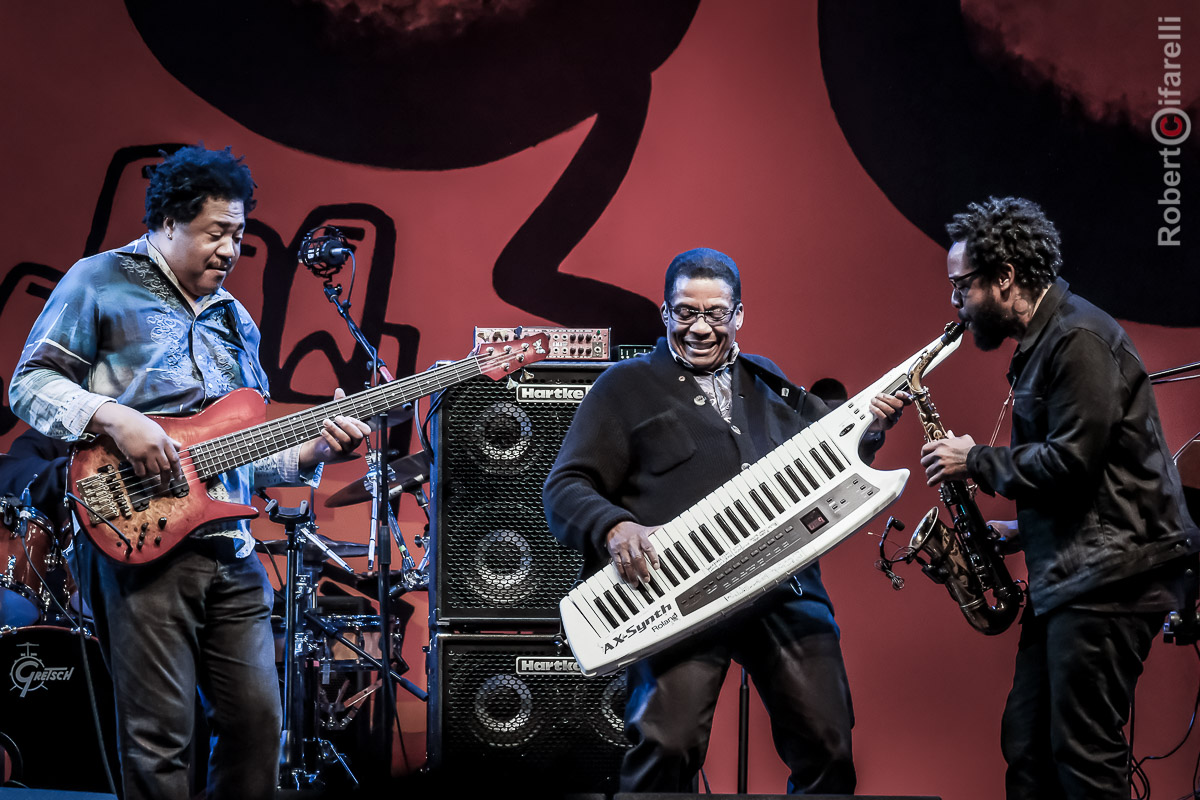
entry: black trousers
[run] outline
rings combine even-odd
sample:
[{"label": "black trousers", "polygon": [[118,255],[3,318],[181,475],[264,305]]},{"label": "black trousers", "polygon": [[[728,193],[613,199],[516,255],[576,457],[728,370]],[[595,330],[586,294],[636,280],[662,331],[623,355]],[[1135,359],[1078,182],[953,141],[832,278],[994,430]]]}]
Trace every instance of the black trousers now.
[{"label": "black trousers", "polygon": [[756,606],[692,640],[631,665],[628,670],[629,696],[626,711],[626,730],[632,743],[621,768],[620,789],[625,792],[691,792],[706,755],[718,696],[732,659],[745,666],[768,712],[775,747],[790,771],[788,792],[853,793],[856,783],[851,737],[853,714],[849,688],[832,611],[823,603],[778,590],[765,606]]},{"label": "black trousers", "polygon": [[1063,608],[1038,616],[1024,614],[1013,684],[1002,719],[1001,746],[1007,764],[1006,793],[1007,800],[1129,800],[1128,747],[1123,733],[1136,685],[1152,642],[1163,621],[1164,614],[1108,613]]},{"label": "black trousers", "polygon": [[188,751],[193,732],[197,685],[212,732],[207,797],[211,800],[266,800],[272,797],[278,780],[281,706],[270,621],[271,587],[258,557],[236,559],[215,549],[184,542],[172,553],[149,565],[131,568],[115,563],[85,543],[79,546],[78,562],[81,587],[94,612],[103,654],[112,674],[117,711],[118,747],[125,800],[188,800]]}]

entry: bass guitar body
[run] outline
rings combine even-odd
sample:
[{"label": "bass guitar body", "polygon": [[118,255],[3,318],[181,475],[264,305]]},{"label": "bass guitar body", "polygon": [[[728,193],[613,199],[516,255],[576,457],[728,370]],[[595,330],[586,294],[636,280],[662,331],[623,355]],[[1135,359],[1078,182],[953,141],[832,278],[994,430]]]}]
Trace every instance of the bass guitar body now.
[{"label": "bass guitar body", "polygon": [[199,527],[219,521],[255,518],[259,513],[253,506],[215,500],[206,491],[207,474],[191,453],[190,444],[213,441],[263,422],[266,417],[265,399],[253,389],[237,389],[200,412],[186,417],[151,417],[172,438],[184,444],[180,452],[182,476],[167,482],[156,476],[137,477],[111,439],[102,436],[73,450],[68,470],[69,484],[83,503],[76,502],[77,513],[86,535],[104,554],[122,563],[140,566],[166,554]]}]

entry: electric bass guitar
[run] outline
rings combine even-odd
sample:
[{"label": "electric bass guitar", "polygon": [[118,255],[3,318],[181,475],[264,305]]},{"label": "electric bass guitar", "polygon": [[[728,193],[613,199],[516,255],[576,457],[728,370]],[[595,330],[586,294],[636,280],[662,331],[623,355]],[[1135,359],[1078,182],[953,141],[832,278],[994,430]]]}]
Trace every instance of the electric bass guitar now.
[{"label": "electric bass guitar", "polygon": [[192,532],[213,522],[255,518],[259,511],[251,505],[214,500],[206,490],[207,481],[220,474],[318,437],[324,420],[343,415],[364,420],[482,374],[496,380],[549,356],[549,336],[544,333],[506,342],[480,344],[468,358],[267,422],[264,396],[249,388],[237,389],[196,414],[179,417],[151,416],[171,438],[184,444],[179,453],[183,473],[165,482],[159,475],[138,477],[110,437],[103,436],[73,449],[68,469],[69,484],[74,490],[75,511],[87,536],[102,553],[123,564],[146,565],[169,552]]}]

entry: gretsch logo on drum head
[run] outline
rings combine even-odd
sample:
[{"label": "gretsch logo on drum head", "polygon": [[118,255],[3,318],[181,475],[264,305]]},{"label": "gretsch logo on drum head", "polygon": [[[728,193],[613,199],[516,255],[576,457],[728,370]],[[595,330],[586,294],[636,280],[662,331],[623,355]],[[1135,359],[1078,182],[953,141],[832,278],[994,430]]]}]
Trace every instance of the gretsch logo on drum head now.
[{"label": "gretsch logo on drum head", "polygon": [[19,646],[24,652],[13,661],[9,673],[14,689],[20,692],[20,697],[25,697],[29,692],[47,688],[47,682],[67,681],[72,677],[75,667],[46,667],[35,652],[36,644],[30,643]]}]

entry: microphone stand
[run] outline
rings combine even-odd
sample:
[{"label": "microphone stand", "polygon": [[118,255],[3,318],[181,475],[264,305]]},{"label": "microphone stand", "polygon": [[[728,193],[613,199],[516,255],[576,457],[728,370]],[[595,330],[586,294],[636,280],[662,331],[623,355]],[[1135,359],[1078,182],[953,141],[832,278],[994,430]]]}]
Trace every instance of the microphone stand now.
[{"label": "microphone stand", "polygon": [[1184,381],[1196,379],[1200,379],[1200,374],[1184,375],[1184,373],[1196,372],[1200,370],[1200,361],[1159,371],[1149,374],[1148,377],[1154,385],[1160,384]]},{"label": "microphone stand", "polygon": [[345,322],[351,334],[370,358],[373,371],[383,378],[384,382],[392,382],[394,378],[383,361],[379,357],[376,348],[372,347],[361,330],[350,316],[349,311],[352,304],[348,301],[341,301],[342,286],[338,283],[335,287],[327,277],[323,292],[328,300],[336,309]]},{"label": "microphone stand", "polygon": [[[382,708],[379,720],[379,745],[384,781],[390,780],[393,742],[392,735],[392,720],[398,721],[391,667],[392,661],[392,648],[390,598],[391,549],[389,531],[382,536],[377,536],[380,520],[387,521],[391,512],[386,464],[388,449],[388,431],[386,411],[378,419],[376,447],[380,455],[381,467],[376,472],[375,510],[373,516],[372,538],[379,542],[378,581],[377,597],[380,616],[380,660],[386,669],[381,671]],[[371,380],[373,387],[378,377],[390,383],[394,378],[380,357],[376,348],[372,346],[350,315],[350,300],[341,301],[342,285],[332,285],[332,268],[326,267],[323,275],[325,296],[335,307],[358,344],[370,358],[372,369]]]},{"label": "microphone stand", "polygon": [[307,701],[303,671],[305,659],[298,659],[299,646],[297,640],[302,612],[301,593],[307,606],[311,601],[311,582],[307,575],[301,580],[301,549],[303,545],[299,530],[300,524],[312,518],[306,500],[297,508],[281,509],[273,499],[266,508],[271,521],[284,524],[287,536],[287,569],[289,582],[286,598],[285,627],[283,729],[281,748],[281,779],[292,788],[299,790],[312,785],[316,778],[307,768],[304,745],[315,738],[311,719],[305,713]]},{"label": "microphone stand", "polygon": [[749,725],[749,709],[750,699],[747,670],[742,666],[739,689],[739,713],[738,736],[737,773],[736,785],[738,794],[746,794],[748,783],[748,747]]}]

